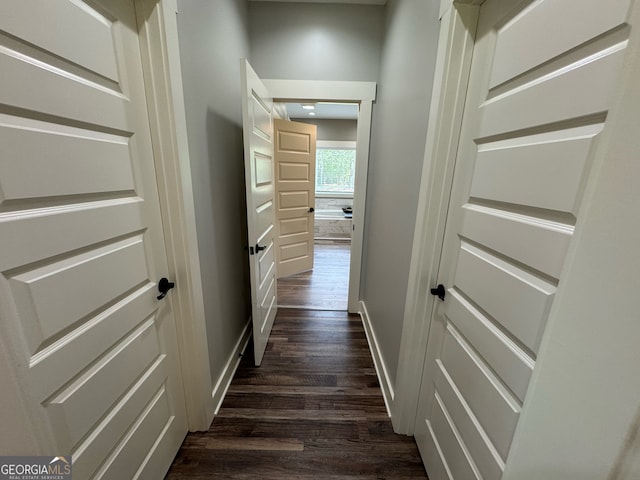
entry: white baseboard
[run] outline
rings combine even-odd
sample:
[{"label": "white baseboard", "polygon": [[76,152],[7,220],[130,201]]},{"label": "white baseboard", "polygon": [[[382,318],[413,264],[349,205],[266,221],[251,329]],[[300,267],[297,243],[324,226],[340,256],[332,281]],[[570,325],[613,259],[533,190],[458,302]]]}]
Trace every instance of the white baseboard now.
[{"label": "white baseboard", "polygon": [[391,416],[393,402],[394,398],[394,390],[392,385],[376,338],[366,306],[363,301],[360,301],[360,314],[363,324],[368,343],[373,359],[374,365],[381,388],[388,415]]},{"label": "white baseboard", "polygon": [[224,398],[241,360],[241,355],[245,349],[250,338],[252,322],[250,318],[245,327],[227,361],[224,368],[213,389],[212,394],[214,409],[214,415],[217,415]]}]

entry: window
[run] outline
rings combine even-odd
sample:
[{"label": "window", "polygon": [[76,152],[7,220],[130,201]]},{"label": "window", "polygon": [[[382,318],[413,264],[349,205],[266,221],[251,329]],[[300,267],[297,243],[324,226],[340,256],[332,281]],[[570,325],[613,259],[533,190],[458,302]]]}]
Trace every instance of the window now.
[{"label": "window", "polygon": [[347,194],[354,195],[355,172],[356,146],[355,142],[338,142],[318,141],[316,148],[316,194]]}]

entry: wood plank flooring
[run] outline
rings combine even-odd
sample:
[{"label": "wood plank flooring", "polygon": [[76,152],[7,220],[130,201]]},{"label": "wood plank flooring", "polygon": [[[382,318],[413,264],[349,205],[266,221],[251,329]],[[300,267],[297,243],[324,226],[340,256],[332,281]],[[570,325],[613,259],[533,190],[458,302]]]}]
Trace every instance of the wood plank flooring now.
[{"label": "wood plank flooring", "polygon": [[277,280],[278,298],[278,305],[284,307],[301,307],[310,309],[333,310],[347,310],[350,257],[351,244],[347,243],[330,243],[316,242],[314,248],[314,266],[313,270],[281,278]]},{"label": "wood plank flooring", "polygon": [[282,309],[278,313],[261,367],[253,367],[252,346],[247,349],[218,414],[208,432],[188,435],[167,476],[166,480],[244,479],[285,480],[428,479],[413,438],[394,434],[382,397],[360,318],[343,312]]}]

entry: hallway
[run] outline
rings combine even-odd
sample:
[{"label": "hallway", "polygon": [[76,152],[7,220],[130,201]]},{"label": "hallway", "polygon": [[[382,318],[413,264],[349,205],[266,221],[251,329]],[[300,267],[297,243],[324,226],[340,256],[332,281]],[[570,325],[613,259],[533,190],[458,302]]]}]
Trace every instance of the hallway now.
[{"label": "hallway", "polygon": [[267,480],[302,479],[427,479],[414,439],[394,434],[387,414],[360,318],[343,312],[284,309],[278,313],[261,367],[254,367],[250,345],[237,371],[220,410],[208,432],[188,434],[166,478],[172,480],[215,478],[258,478]]}]

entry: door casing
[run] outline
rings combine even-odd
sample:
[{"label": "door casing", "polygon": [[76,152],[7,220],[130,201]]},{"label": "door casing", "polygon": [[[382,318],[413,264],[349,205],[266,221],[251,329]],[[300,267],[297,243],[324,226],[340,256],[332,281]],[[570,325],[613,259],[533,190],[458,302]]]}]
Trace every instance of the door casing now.
[{"label": "door casing", "polygon": [[349,280],[348,309],[349,313],[360,313],[361,306],[359,300],[364,233],[364,225],[371,125],[372,105],[376,97],[376,82],[336,81],[294,80],[284,80],[264,79],[263,82],[273,96],[275,102],[292,101],[306,102],[311,101],[329,101],[359,104],[359,110],[356,139],[356,168],[355,189],[353,207],[353,225]]},{"label": "door casing", "polygon": [[177,281],[173,300],[189,430],[204,431],[208,429],[213,419],[215,409],[207,339],[202,284],[196,230],[196,222],[186,125],[186,119],[178,39],[177,14],[177,0],[134,0],[136,8],[146,94],[164,233],[170,275]]},{"label": "door casing", "polygon": [[480,1],[462,1],[442,0],[441,5],[440,31],[425,151],[412,252],[397,374],[396,393],[394,401],[390,407],[393,426],[397,433],[412,435],[417,410],[420,387],[422,368],[433,310],[436,305],[436,297],[425,294],[432,286],[436,285],[442,250],[447,213],[468,82]]}]

